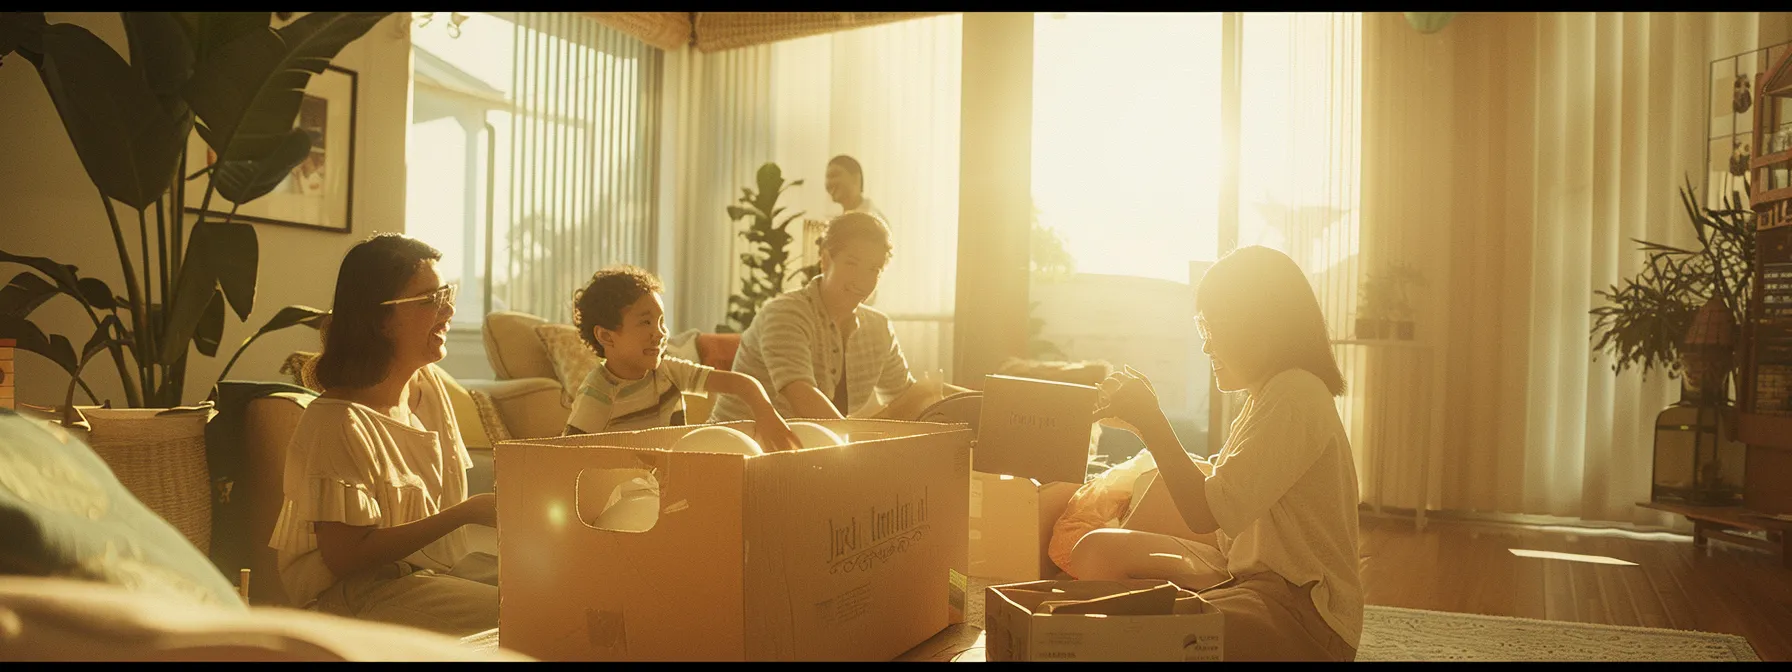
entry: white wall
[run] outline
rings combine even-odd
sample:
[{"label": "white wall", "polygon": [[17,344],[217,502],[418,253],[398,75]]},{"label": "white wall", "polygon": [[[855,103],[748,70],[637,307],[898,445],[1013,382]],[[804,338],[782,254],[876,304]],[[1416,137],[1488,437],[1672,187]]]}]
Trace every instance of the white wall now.
[{"label": "white wall", "polygon": [[[294,303],[329,308],[337,268],[347,248],[375,232],[403,232],[405,215],[405,136],[409,122],[411,62],[408,13],[397,13],[343,50],[334,63],[360,74],[352,226],[351,234],[256,224],[261,249],[260,279],[253,313],[245,324],[229,313],[218,358],[190,355],[185,400],[201,401],[235,346],[284,306]],[[23,59],[13,55],[0,70],[0,203],[0,247],[14,254],[47,257],[78,266],[83,274],[100,278],[122,293],[122,275],[103,207],[72,146],[36,71]],[[317,350],[317,332],[300,327],[263,337],[246,352],[232,371],[232,379],[283,380],[277,369],[292,350]],[[55,365],[33,354],[20,354],[18,368],[18,400],[39,405],[61,404],[68,377]],[[78,348],[91,332],[91,324],[73,301],[61,297],[37,310],[35,321],[48,332],[68,335]],[[129,54],[124,31],[116,13],[48,13],[50,23],[71,22],[91,30],[123,54]],[[107,360],[91,364],[85,376],[101,397],[124,403],[115,367]],[[137,250],[136,225],[125,226],[127,245]],[[10,265],[0,270],[8,279],[22,269]],[[122,206],[121,218],[135,215]]]}]

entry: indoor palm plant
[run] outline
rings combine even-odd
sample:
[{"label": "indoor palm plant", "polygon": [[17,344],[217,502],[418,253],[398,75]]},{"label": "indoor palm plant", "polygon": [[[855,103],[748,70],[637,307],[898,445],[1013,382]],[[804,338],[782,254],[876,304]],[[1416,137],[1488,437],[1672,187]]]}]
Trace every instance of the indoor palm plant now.
[{"label": "indoor palm plant", "polygon": [[716,326],[719,333],[742,333],[749,327],[764,303],[784,292],[785,283],[791,280],[805,282],[821,272],[818,264],[792,269],[790,245],[796,238],[787,229],[803,215],[803,211],[785,215],[786,208],[776,204],[783,191],[802,184],[803,180],[785,181],[778,165],[767,162],[758,169],[755,176],[757,189],[744,186],[742,198],[726,208],[730,221],[751,220],[747,227],[737,233],[756,247],[740,256],[745,271],[740,292],[730,297],[726,324]]},{"label": "indoor palm plant", "polygon": [[[190,349],[215,357],[228,311],[245,321],[254,309],[260,248],[254,226],[234,220],[235,209],[272,191],[310,154],[311,136],[295,127],[304,88],[345,47],[390,13],[314,12],[275,29],[270,12],[120,12],[130,52],[128,61],[92,32],[71,23],[48,23],[43,12],[0,12],[0,62],[15,54],[35,66],[77,155],[100,198],[121,270],[123,292],[69,264],[0,249],[0,262],[26,267],[0,289],[0,338],[16,338],[18,348],[45,357],[70,374],[62,411],[63,424],[91,423],[89,443],[139,499],[184,532],[202,551],[210,550],[212,499],[204,434],[207,409],[174,409],[182,403]],[[81,389],[94,404],[102,403],[83,379],[84,367],[103,356],[117,369],[127,409],[76,408],[75,391]],[[59,295],[79,303],[93,328],[80,344],[31,320],[36,309]],[[323,311],[289,305],[237,347],[237,355],[261,334],[299,324],[319,325]],[[197,219],[188,225],[185,181],[206,179]],[[216,160],[187,156],[188,137],[196,131]],[[222,216],[214,214],[213,198],[232,204]],[[127,243],[126,230],[135,228],[136,248]],[[190,158],[208,165],[191,171]],[[234,355],[218,377],[227,376]]]},{"label": "indoor palm plant", "polygon": [[[183,400],[189,348],[215,357],[222,338],[226,309],[245,321],[254,308],[259,251],[255,227],[231,220],[236,208],[271,192],[310,152],[310,137],[295,126],[305,84],[349,44],[390,13],[313,12],[275,30],[270,12],[120,12],[130,49],[129,62],[89,30],[70,23],[47,24],[43,12],[0,13],[0,60],[15,53],[35,66],[104,208],[125,284],[122,294],[71,265],[0,249],[0,261],[27,266],[0,291],[0,338],[17,338],[19,347],[49,359],[70,374],[64,422],[73,423],[73,396],[78,387],[95,403],[101,403],[82,378],[83,368],[103,354],[117,370],[123,389],[125,407],[172,408]],[[81,304],[93,329],[78,349],[69,337],[47,332],[29,318],[37,307],[60,294]],[[262,334],[300,324],[316,325],[323,311],[290,305],[239,346],[236,354]],[[217,159],[216,164],[188,172],[187,139],[195,129]],[[183,181],[208,180],[196,222],[186,225]],[[124,234],[134,221],[141,242],[133,251]],[[227,214],[214,215],[213,197],[232,204]]]},{"label": "indoor palm plant", "polygon": [[1639,366],[1645,374],[1656,368],[1681,379],[1681,398],[1657,414],[1653,422],[1654,454],[1651,497],[1654,501],[1714,505],[1740,504],[1747,448],[1738,440],[1736,411],[1728,393],[1739,365],[1737,326],[1743,322],[1751,291],[1755,240],[1754,213],[1743,205],[1741,194],[1732,193],[1720,210],[1700,206],[1689,182],[1680,193],[1699,246],[1691,249],[1647,241],[1635,240],[1646,256],[1644,267],[1636,275],[1595,294],[1608,302],[1593,309],[1594,353],[1611,353],[1614,373]]}]

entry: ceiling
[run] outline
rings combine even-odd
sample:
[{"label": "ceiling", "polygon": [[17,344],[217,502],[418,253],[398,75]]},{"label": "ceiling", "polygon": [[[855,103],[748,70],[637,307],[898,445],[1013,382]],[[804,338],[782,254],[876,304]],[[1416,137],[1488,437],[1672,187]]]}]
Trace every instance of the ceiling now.
[{"label": "ceiling", "polygon": [[629,34],[662,50],[674,50],[687,45],[707,53],[941,14],[941,12],[586,12],[585,14],[606,25]]}]

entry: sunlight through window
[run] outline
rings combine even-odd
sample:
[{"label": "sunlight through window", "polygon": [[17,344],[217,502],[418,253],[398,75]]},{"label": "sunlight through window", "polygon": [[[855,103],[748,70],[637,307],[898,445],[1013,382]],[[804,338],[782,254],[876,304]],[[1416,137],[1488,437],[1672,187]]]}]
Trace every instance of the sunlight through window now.
[{"label": "sunlight through window", "polygon": [[1627,566],[1637,566],[1637,563],[1610,557],[1525,549],[1508,549],[1514,556],[1544,559],[1550,559],[1600,564]]}]

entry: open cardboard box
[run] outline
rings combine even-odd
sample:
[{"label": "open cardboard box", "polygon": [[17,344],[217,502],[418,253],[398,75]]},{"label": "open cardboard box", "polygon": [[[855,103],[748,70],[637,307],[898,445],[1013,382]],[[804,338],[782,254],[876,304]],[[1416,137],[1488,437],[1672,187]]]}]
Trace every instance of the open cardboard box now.
[{"label": "open cardboard box", "polygon": [[[890,660],[942,630],[951,621],[951,591],[964,589],[972,432],[965,425],[867,420],[831,420],[817,423],[849,438],[846,445],[752,456],[665,450],[695,426],[505,442],[495,447],[500,555],[500,646],[546,660]],[[598,528],[592,521],[610,520],[605,509],[650,495],[643,532]],[[751,421],[724,424],[752,434]]]},{"label": "open cardboard box", "polygon": [[1196,594],[1163,581],[1136,580],[1128,581],[1040,581],[987,587],[985,598],[985,640],[987,661],[1221,661],[1224,630],[1222,613]]},{"label": "open cardboard box", "polygon": [[1077,489],[1085,482],[1091,451],[1091,414],[1095,409],[1097,389],[1089,386],[991,374],[986,379],[973,462],[969,556],[971,575],[1003,581],[1029,581],[1056,576],[1060,572],[1047,554],[1052,528]]}]

